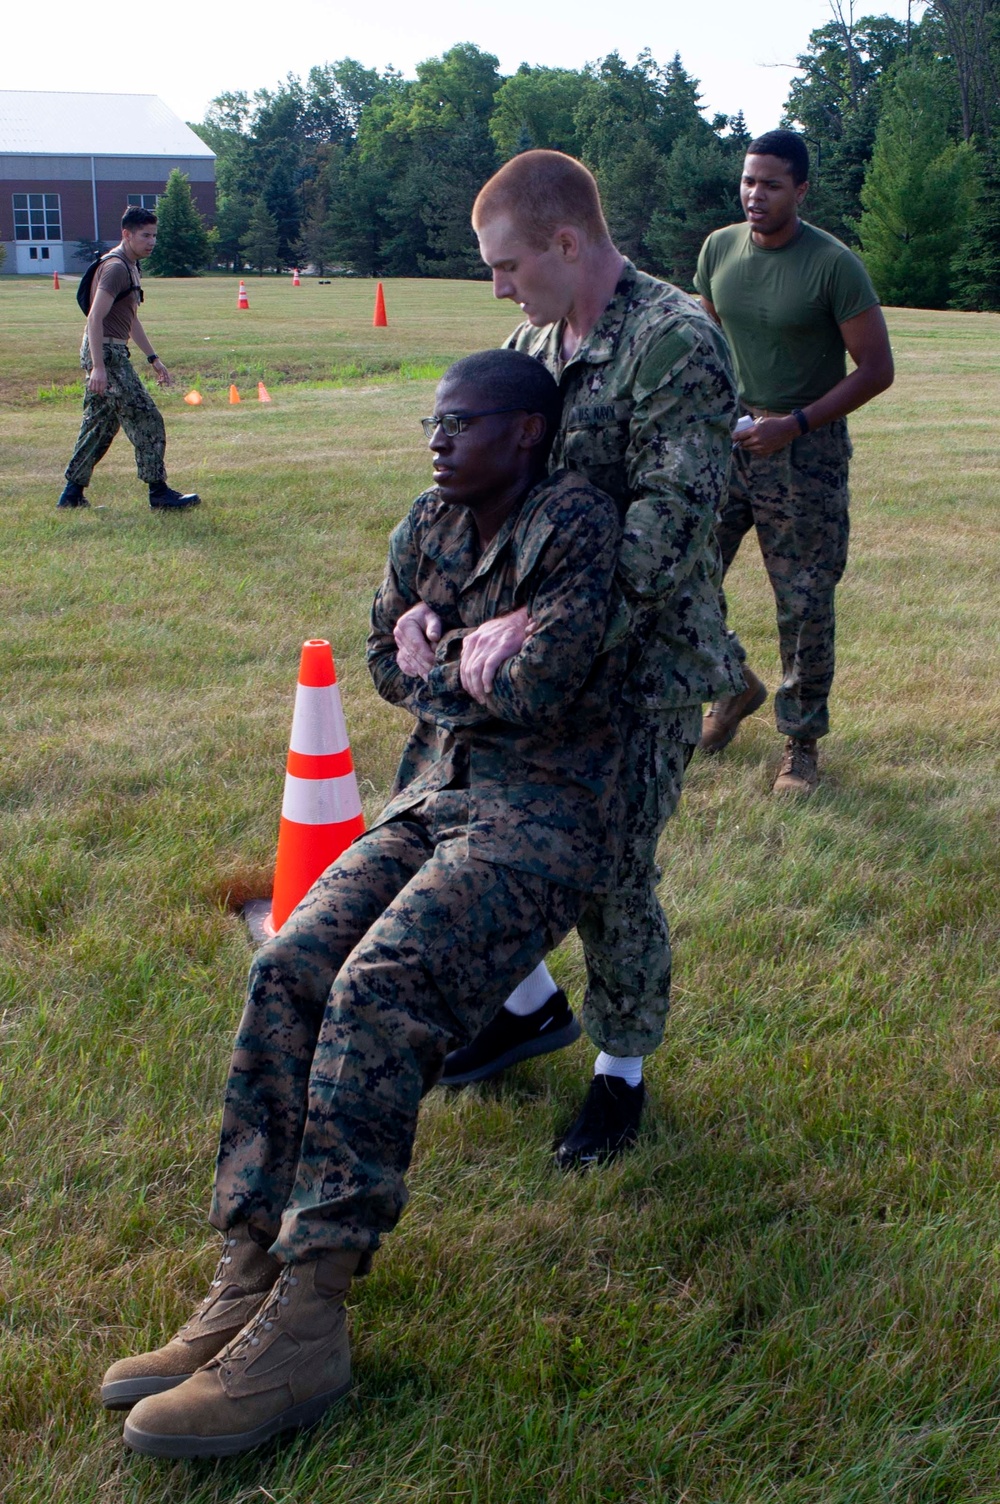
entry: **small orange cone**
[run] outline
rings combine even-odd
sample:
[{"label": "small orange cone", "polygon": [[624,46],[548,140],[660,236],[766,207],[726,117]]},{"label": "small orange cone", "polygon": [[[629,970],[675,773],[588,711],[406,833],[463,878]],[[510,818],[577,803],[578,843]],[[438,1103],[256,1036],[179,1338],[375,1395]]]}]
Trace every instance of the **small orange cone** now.
[{"label": "small orange cone", "polygon": [[387,327],[388,323],[383,289],[383,285],[380,281],[377,285],[373,321],[373,327]]},{"label": "small orange cone", "polygon": [[193,388],[183,399],[185,403],[194,406],[201,405],[203,401],[201,394]]},{"label": "small orange cone", "polygon": [[239,285],[237,307],[239,309],[249,309],[249,303],[244,281],[241,278]]},{"label": "small orange cone", "polygon": [[264,383],[262,381],[258,383],[258,398],[261,403],[271,403],[272,400]]},{"label": "small orange cone", "polygon": [[300,277],[298,267],[293,269],[292,286],[300,286]]},{"label": "small orange cone", "polygon": [[330,643],[325,640],[308,640],[303,644],[293,718],[278,843],[273,895],[269,913],[260,926],[266,935],[275,935],[318,877],[366,828],[346,729]]},{"label": "small orange cone", "polygon": [[237,387],[233,384],[231,384],[229,390],[229,403],[232,405],[239,404],[241,400]]},{"label": "small orange cone", "polygon": [[58,270],[53,270],[53,286],[54,290],[60,290],[60,283]]}]

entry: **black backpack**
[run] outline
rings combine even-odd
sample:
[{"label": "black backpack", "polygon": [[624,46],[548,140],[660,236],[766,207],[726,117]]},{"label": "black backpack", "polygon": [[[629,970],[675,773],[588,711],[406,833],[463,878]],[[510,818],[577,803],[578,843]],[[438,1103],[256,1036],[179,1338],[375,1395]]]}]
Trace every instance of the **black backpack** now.
[{"label": "black backpack", "polygon": [[119,254],[115,249],[99,257],[82,273],[76,292],[77,303],[85,316],[89,316],[94,280],[99,267],[108,259],[115,257],[121,261],[129,271],[130,287],[122,291],[114,298],[112,306],[133,292],[138,292],[140,304],[143,300],[142,288],[133,283],[131,269],[125,257]]}]

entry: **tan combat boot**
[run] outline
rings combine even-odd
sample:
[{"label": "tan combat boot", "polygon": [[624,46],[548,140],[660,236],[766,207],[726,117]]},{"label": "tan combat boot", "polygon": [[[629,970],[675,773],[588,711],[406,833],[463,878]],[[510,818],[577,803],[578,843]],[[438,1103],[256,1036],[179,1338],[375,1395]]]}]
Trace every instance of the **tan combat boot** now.
[{"label": "tan combat boot", "polygon": [[818,784],[818,755],[816,739],[787,738],[781,765],[772,786],[772,792],[784,793],[807,797],[814,792]]},{"label": "tan combat boot", "polygon": [[224,1234],[222,1251],[209,1292],[187,1324],[162,1348],[115,1362],[105,1374],[101,1389],[101,1401],[107,1409],[127,1409],[140,1400],[180,1385],[227,1344],[259,1309],[282,1266],[252,1239],[245,1223]]},{"label": "tan combat boot", "polygon": [[717,754],[728,746],[734,738],[742,720],[760,708],[765,702],[768,692],[766,687],[748,666],[744,665],[743,672],[746,688],[739,694],[722,698],[711,704],[703,719],[702,732],[699,749],[703,754]]},{"label": "tan combat boot", "polygon": [[283,1431],[313,1425],[351,1386],[350,1351],[344,1302],[353,1275],[367,1271],[369,1255],[346,1251],[324,1254],[319,1260],[286,1266],[258,1313],[228,1346],[180,1386],[145,1399],[131,1413],[124,1427],[124,1440],[133,1450],[156,1457],[185,1458],[229,1456],[249,1450]]}]

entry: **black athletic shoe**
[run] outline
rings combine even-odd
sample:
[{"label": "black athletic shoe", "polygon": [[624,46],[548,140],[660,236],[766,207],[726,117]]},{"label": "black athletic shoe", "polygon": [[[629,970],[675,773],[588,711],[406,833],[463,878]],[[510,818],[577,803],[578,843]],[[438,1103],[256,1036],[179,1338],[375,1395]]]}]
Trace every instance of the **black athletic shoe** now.
[{"label": "black athletic shoe", "polygon": [[553,1052],[570,1044],[580,1036],[581,1028],[562,990],[557,990],[536,1012],[525,1017],[517,1016],[502,1008],[468,1045],[453,1051],[447,1056],[440,1082],[446,1086],[456,1086],[491,1078],[510,1066],[533,1057]]},{"label": "black athletic shoe", "polygon": [[58,508],[69,508],[86,507],[90,505],[84,494],[84,488],[75,483],[67,483],[56,504]]},{"label": "black athletic shoe", "polygon": [[593,1077],[581,1112],[555,1151],[556,1164],[563,1170],[585,1167],[606,1162],[633,1145],[636,1139],[644,1102],[644,1082],[633,1087],[620,1078],[599,1074]]},{"label": "black athletic shoe", "polygon": [[165,482],[149,488],[149,502],[152,509],[165,508],[176,509],[192,507],[200,504],[200,496],[195,493],[181,493],[170,487]]}]

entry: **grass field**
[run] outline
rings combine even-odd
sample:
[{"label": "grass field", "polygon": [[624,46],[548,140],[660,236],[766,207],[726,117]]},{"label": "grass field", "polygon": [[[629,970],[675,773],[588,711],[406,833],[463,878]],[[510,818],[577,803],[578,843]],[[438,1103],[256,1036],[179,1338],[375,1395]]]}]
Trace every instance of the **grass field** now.
[{"label": "grass field", "polygon": [[[53,509],[79,420],[74,292],[27,280],[0,282],[2,739],[0,915],[0,1223],[0,1495],[11,1504],[374,1504],[667,1501],[671,1504],[994,1504],[1000,1497],[1000,997],[998,993],[998,450],[1000,319],[903,311],[891,315],[897,386],[855,419],[853,557],[839,597],[839,668],[821,792],[801,807],[768,796],[780,746],[767,708],[718,761],[695,761],[661,856],[678,963],[674,1020],[650,1070],[651,1100],[642,1148],[609,1172],[560,1179],[548,1148],[575,1108],[592,1055],[582,1044],[490,1087],[427,1099],[405,1217],[354,1298],[355,1394],[317,1431],[232,1463],[169,1466],[128,1454],[94,1397],[106,1364],[169,1335],[201,1295],[216,1255],[205,1217],[223,1079],[251,949],[234,905],[268,886],[300,642],[315,634],[333,641],[363,799],[375,811],[391,777],[406,721],[377,700],[363,665],[366,614],[390,528],[429,476],[417,418],[431,409],[435,374],[454,356],[497,342],[515,321],[484,284],[387,283],[389,330],[371,329],[372,283],[249,280],[250,313],[236,313],[235,281],[149,282],[145,325],[179,384],[164,397],[171,481],[204,495],[195,514],[151,514],[122,438],[95,476],[89,512]],[[772,599],[749,542],[731,576],[732,609],[755,666],[773,688],[778,678]],[[553,962],[576,999],[583,971],[574,939]],[[230,380],[250,399],[263,378],[274,404],[227,405]],[[206,405],[185,408],[181,394],[197,382]]]}]

